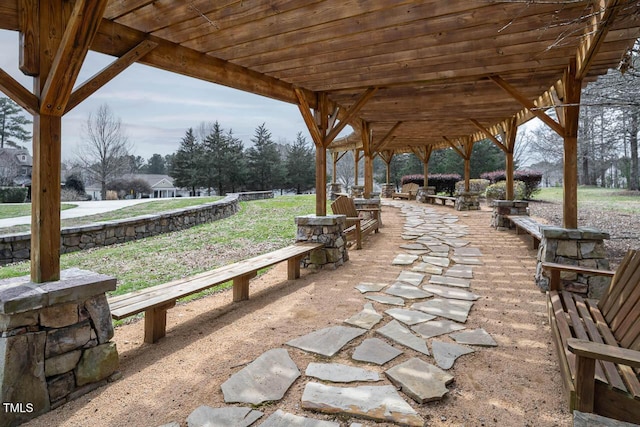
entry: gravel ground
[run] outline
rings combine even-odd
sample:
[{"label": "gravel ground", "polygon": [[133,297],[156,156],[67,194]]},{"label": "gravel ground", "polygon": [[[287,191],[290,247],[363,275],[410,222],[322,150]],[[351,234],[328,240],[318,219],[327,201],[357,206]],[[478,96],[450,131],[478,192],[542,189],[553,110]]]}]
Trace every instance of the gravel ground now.
[{"label": "gravel ground", "polygon": [[[602,205],[597,203],[581,203],[578,212],[578,220],[579,226],[586,226],[605,231],[610,234],[610,239],[605,242],[612,268],[618,265],[627,250],[640,248],[640,216],[611,210],[604,210]],[[562,203],[539,201],[529,201],[530,215],[540,222],[558,226],[562,226]]]}]

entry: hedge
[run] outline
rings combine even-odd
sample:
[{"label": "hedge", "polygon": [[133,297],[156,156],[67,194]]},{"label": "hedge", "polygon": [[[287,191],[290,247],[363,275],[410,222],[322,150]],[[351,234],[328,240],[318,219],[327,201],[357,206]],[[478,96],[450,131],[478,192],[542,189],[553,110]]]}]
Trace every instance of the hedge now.
[{"label": "hedge", "polygon": [[[478,193],[483,196],[487,188],[490,184],[490,181],[485,179],[470,179],[469,182],[470,191],[473,192]],[[456,184],[456,193],[459,194],[464,191],[464,181],[458,181]]]},{"label": "hedge", "polygon": [[[500,181],[496,183],[488,186],[485,192],[485,196],[488,202],[495,200],[506,200],[506,181]],[[524,182],[515,180],[514,183],[514,196],[516,200],[520,200],[524,199],[524,195],[526,191],[526,186]]]},{"label": "hedge", "polygon": [[[435,186],[435,193],[446,193],[451,196],[454,194],[456,182],[458,182],[462,177],[458,174],[428,174],[428,186]],[[413,175],[406,175],[401,178],[401,184],[403,185],[409,183],[415,183],[422,187],[424,184],[424,174],[415,174]]]},{"label": "hedge", "polygon": [[24,203],[28,193],[28,189],[25,187],[5,187],[0,189],[0,203]]},{"label": "hedge", "polygon": [[[514,172],[514,181],[517,180],[522,182],[525,186],[525,190],[522,199],[528,200],[532,199],[534,195],[540,191],[539,187],[542,179],[542,172],[527,170],[518,170]],[[489,180],[493,184],[494,184],[500,181],[506,181],[506,173],[503,169],[498,171],[482,173],[480,178]]]}]

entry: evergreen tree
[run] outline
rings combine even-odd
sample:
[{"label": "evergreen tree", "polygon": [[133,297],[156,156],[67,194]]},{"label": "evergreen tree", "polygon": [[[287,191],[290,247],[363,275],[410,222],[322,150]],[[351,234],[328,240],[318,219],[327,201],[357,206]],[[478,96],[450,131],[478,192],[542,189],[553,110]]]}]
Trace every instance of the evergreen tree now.
[{"label": "evergreen tree", "polygon": [[231,192],[235,192],[243,186],[247,178],[248,172],[246,159],[244,153],[244,147],[242,141],[238,138],[234,137],[232,132],[230,129],[226,136],[227,144],[227,163],[228,167],[227,174],[227,180]]},{"label": "evergreen tree", "polygon": [[192,128],[189,128],[182,140],[178,151],[174,154],[169,175],[174,178],[176,187],[190,188],[192,196],[196,194],[196,188],[202,186],[204,180],[202,176],[202,172],[203,146],[197,141]]},{"label": "evergreen tree", "polygon": [[210,190],[212,187],[217,189],[218,195],[222,195],[227,184],[228,178],[227,174],[230,169],[228,158],[228,146],[226,136],[220,124],[216,121],[212,126],[209,134],[204,139],[204,151],[206,168],[203,171],[206,187]]},{"label": "evergreen tree", "polygon": [[300,194],[304,191],[313,188],[315,184],[315,157],[314,152],[307,142],[305,137],[299,132],[293,145],[287,147],[286,167],[287,175],[285,181],[285,185],[289,188],[296,191],[296,194]]},{"label": "evergreen tree", "polygon": [[266,128],[264,123],[256,129],[254,137],[250,140],[254,143],[254,146],[246,150],[246,154],[249,170],[249,175],[248,182],[251,190],[270,190],[275,188],[282,182],[283,172],[281,165],[281,159],[274,142],[271,138],[271,134]]},{"label": "evergreen tree", "polygon": [[9,98],[0,97],[0,148],[10,147],[17,148],[26,148],[25,145],[31,138],[31,134],[24,128],[32,123],[32,122],[22,115],[22,109]]},{"label": "evergreen tree", "polygon": [[148,159],[146,167],[146,173],[151,174],[166,174],[167,171],[166,166],[165,158],[161,155],[156,153],[152,155],[152,157]]}]

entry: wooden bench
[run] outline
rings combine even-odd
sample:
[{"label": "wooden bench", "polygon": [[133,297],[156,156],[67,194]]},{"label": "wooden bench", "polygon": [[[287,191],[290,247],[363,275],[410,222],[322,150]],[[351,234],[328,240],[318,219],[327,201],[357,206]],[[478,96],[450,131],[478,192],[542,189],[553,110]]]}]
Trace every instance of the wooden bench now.
[{"label": "wooden bench", "polygon": [[419,188],[419,185],[414,183],[409,183],[403,185],[400,192],[396,192],[392,193],[392,199],[398,198],[402,199],[413,200],[416,198],[417,192]]},{"label": "wooden bench", "polygon": [[532,239],[532,249],[538,249],[540,242],[542,238],[542,234],[540,230],[540,224],[528,216],[526,215],[506,215],[508,219],[514,227],[517,234],[529,234]]},{"label": "wooden bench", "polygon": [[300,261],[313,250],[323,247],[322,243],[298,243],[284,248],[189,277],[176,280],[155,286],[108,298],[112,317],[117,320],[132,316],[144,311],[145,317],[144,342],[153,343],[166,335],[166,311],[175,306],[177,300],[206,289],[233,280],[233,302],[249,299],[249,280],[257,275],[257,271],[284,261],[288,261],[288,279],[293,280],[300,277]]},{"label": "wooden bench", "polygon": [[[593,413],[619,420],[636,423],[640,423],[640,383],[637,376],[640,360],[640,251],[630,250],[615,273],[611,271],[586,269],[574,266],[543,262],[541,267],[551,273],[550,288],[547,299],[549,320],[559,360],[560,368],[571,410]],[[597,274],[612,277],[611,285],[599,302],[559,289],[561,272]]]},{"label": "wooden bench", "polygon": [[435,205],[438,200],[443,206],[445,206],[447,201],[448,201],[452,202],[452,206],[454,206],[455,208],[456,197],[451,196],[433,195],[426,195],[427,201]]},{"label": "wooden bench", "polygon": [[331,209],[334,214],[346,216],[346,227],[344,231],[348,241],[356,241],[356,249],[362,249],[362,238],[372,232],[379,232],[380,216],[380,208],[356,208],[354,200],[345,196],[339,196],[335,201],[331,203]]}]

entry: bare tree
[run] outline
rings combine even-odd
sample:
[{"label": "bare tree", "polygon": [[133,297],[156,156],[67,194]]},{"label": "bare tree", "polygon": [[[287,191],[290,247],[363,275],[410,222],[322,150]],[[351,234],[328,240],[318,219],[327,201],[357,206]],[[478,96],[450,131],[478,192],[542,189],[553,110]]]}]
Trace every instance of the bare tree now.
[{"label": "bare tree", "polygon": [[121,124],[121,120],[113,114],[107,104],[102,104],[95,114],[90,114],[82,130],[83,143],[79,146],[77,155],[79,162],[90,180],[95,183],[99,183],[101,187],[101,198],[106,200],[107,183],[129,172],[130,167],[129,156],[131,148],[130,143]]}]

